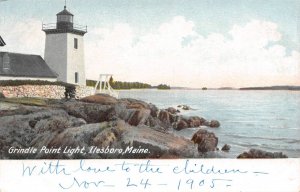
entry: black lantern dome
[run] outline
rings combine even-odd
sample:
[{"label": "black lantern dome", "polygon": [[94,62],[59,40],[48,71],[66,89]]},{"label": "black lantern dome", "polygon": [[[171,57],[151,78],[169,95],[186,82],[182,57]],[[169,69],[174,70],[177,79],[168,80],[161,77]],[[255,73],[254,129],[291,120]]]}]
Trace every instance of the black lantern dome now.
[{"label": "black lantern dome", "polygon": [[64,10],[58,13],[57,16],[57,29],[73,29],[73,19],[74,15],[67,10],[66,7],[67,6],[64,6]]},{"label": "black lantern dome", "polygon": [[56,14],[57,18],[57,22],[56,23],[44,24],[42,29],[46,34],[67,33],[72,33],[76,34],[83,35],[86,33],[87,33],[87,26],[77,25],[79,24],[74,24],[74,15],[70,12],[68,11],[66,6],[64,6],[64,9],[60,12]]}]

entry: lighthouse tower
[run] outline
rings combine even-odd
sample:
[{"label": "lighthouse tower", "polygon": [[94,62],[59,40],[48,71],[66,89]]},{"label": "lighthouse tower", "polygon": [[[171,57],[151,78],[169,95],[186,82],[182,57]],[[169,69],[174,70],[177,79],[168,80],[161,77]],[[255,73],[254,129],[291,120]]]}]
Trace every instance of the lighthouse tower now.
[{"label": "lighthouse tower", "polygon": [[63,10],[57,14],[57,23],[53,24],[43,24],[43,30],[46,34],[45,52],[44,59],[51,69],[55,71],[58,75],[58,81],[61,81],[74,84],[82,85],[86,84],[85,72],[84,55],[84,41],[83,37],[87,31],[87,26],[74,25],[73,20],[74,15],[67,10],[65,5]]}]

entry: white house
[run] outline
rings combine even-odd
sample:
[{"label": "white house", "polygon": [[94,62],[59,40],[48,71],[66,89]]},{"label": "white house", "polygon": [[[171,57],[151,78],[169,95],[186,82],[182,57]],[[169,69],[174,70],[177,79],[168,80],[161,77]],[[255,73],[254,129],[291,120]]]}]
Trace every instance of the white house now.
[{"label": "white house", "polygon": [[84,56],[84,41],[83,37],[87,31],[87,27],[83,26],[75,25],[73,22],[73,14],[68,11],[64,5],[64,10],[57,14],[57,24],[43,24],[43,30],[46,34],[45,54],[44,59],[51,69],[55,71],[58,75],[58,80],[69,83],[81,85],[86,85],[85,69]]}]

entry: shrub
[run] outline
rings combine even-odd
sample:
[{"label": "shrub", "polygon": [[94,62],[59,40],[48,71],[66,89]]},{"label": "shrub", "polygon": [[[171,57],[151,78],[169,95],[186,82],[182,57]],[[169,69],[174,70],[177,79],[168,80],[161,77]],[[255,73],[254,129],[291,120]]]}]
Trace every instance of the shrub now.
[{"label": "shrub", "polygon": [[65,87],[71,85],[75,86],[72,84],[71,84],[59,81],[52,82],[48,81],[36,80],[3,80],[1,81],[0,82],[0,86],[13,86],[30,85],[54,85],[63,86]]},{"label": "shrub", "polygon": [[76,92],[76,87],[73,85],[67,85],[69,86],[65,86],[65,98],[68,99],[75,98]]}]

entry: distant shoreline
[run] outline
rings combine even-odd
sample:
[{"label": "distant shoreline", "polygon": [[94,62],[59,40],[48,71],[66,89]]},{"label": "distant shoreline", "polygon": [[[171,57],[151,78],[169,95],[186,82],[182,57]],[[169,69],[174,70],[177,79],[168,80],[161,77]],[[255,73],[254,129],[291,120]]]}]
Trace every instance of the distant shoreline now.
[{"label": "distant shoreline", "polygon": [[[300,91],[300,86],[270,86],[266,87],[247,87],[237,88],[229,87],[213,88],[209,88],[206,90],[240,90],[244,91],[249,90],[285,90],[296,91]],[[204,90],[201,88],[196,88],[178,87],[171,87],[172,90]]]},{"label": "distant shoreline", "polygon": [[162,91],[170,91],[174,90],[183,91],[204,91],[202,92],[209,91],[256,91],[254,90],[259,91],[300,91],[300,87],[292,88],[282,88],[264,87],[254,87],[236,88],[229,89],[217,88],[208,88],[207,90],[203,90],[200,88],[172,88],[171,86],[171,89],[157,89],[153,88],[135,89],[116,89],[116,91],[133,91],[146,90],[150,90],[157,91],[155,90]]},{"label": "distant shoreline", "polygon": [[300,91],[300,86],[272,86],[268,87],[249,87],[241,88],[238,90],[289,90],[296,91]]},{"label": "distant shoreline", "polygon": [[237,91],[242,90],[240,91],[255,90],[281,90],[296,91],[300,91],[300,86],[271,86],[269,87],[251,87],[233,88],[229,87],[213,88],[207,88],[207,90],[203,90],[202,88],[195,88],[181,87],[183,88],[177,87],[171,87],[171,90],[201,90],[205,91],[210,90],[230,90]]}]

